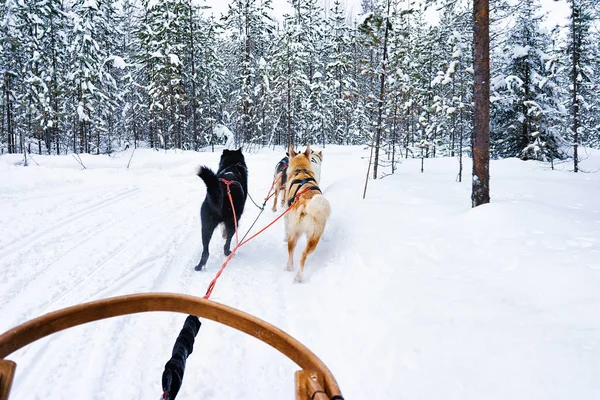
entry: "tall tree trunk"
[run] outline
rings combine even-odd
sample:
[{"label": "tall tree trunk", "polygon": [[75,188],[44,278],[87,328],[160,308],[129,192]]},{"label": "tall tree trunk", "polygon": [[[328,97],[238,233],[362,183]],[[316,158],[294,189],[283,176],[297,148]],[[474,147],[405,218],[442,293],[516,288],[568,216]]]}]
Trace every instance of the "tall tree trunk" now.
[{"label": "tall tree trunk", "polygon": [[392,124],[392,130],[391,134],[392,144],[392,149],[391,154],[392,160],[392,175],[395,171],[396,142],[397,130],[397,115],[399,94],[397,91],[394,95],[393,117]]},{"label": "tall tree trunk", "polygon": [[[456,130],[456,112],[454,111],[451,115],[451,122],[452,128],[450,132],[450,141],[451,157],[455,157],[455,152]],[[455,96],[455,89],[456,85],[455,83],[455,79],[453,79],[452,84],[452,98],[454,102]]]},{"label": "tall tree trunk", "polygon": [[250,22],[248,13],[249,11],[249,0],[246,0],[245,11],[245,24],[244,28],[245,32],[244,53],[244,72],[245,76],[244,87],[243,112],[243,134],[242,139],[245,143],[251,139],[250,124],[251,120],[250,113],[250,102],[251,82],[250,71],[251,53],[250,30]]},{"label": "tall tree trunk", "polygon": [[474,90],[473,99],[474,103],[472,153],[473,159],[472,202],[473,207],[488,203],[490,199],[489,190],[489,119],[490,115],[489,104],[489,17],[489,5],[488,0],[474,0],[473,6],[474,28]]},{"label": "tall tree trunk", "polygon": [[572,83],[572,116],[573,120],[572,124],[573,144],[574,172],[579,172],[578,161],[578,117],[579,106],[578,97],[578,91],[579,87],[577,78],[578,74],[578,61],[579,43],[576,22],[579,16],[578,11],[575,4],[575,0],[572,0],[572,14],[571,19],[572,41],[572,77],[571,75]]},{"label": "tall tree trunk", "polygon": [[389,16],[391,0],[387,0],[387,9],[385,21],[385,29],[383,47],[382,68],[380,76],[380,91],[378,113],[378,122],[375,140],[375,152],[373,168],[373,178],[377,179],[379,156],[380,142],[383,129],[383,113],[385,94],[385,80],[386,76],[387,52],[387,47],[389,32]]},{"label": "tall tree trunk", "polygon": [[193,12],[193,8],[190,2],[189,28],[190,40],[190,61],[191,63],[192,87],[191,105],[192,109],[192,149],[197,150],[198,133],[197,132],[197,111],[196,88],[196,75],[195,64],[194,41],[194,35]]},{"label": "tall tree trunk", "polygon": [[10,73],[6,71],[5,76],[5,86],[6,108],[6,121],[8,140],[8,153],[12,154],[16,153],[16,139],[14,133],[14,129],[12,125],[12,99],[10,93],[11,86],[10,83]]},{"label": "tall tree trunk", "polygon": [[[170,113],[171,124],[170,122],[171,132],[170,133],[171,139],[171,143],[174,143],[174,148],[180,148],[179,138],[175,114],[175,96],[174,89],[172,83],[169,83],[169,91]],[[167,143],[166,139],[165,142],[164,149],[167,149]],[[170,81],[172,82],[172,78]]]},{"label": "tall tree trunk", "polygon": [[288,140],[287,146],[294,146],[294,143],[291,126],[292,113],[291,108],[292,103],[291,99],[292,93],[291,86],[292,64],[290,59],[291,55],[288,43],[288,66],[287,89],[287,132],[287,142]]},{"label": "tall tree trunk", "polygon": [[[97,147],[96,154],[99,155],[100,153],[100,149],[101,135],[101,131],[102,130],[98,129],[96,131],[96,143]],[[110,140],[110,136],[108,139]]]},{"label": "tall tree trunk", "polygon": [[54,135],[58,135],[58,120],[57,116],[58,108],[57,80],[56,73],[57,75],[56,45],[55,36],[56,36],[54,24],[54,17],[52,16],[50,20],[51,50],[52,75],[50,89],[50,104],[52,104],[52,110],[50,114],[50,117],[53,122],[52,128],[45,128],[45,142],[47,153],[51,155],[52,139],[52,134],[54,131]]}]

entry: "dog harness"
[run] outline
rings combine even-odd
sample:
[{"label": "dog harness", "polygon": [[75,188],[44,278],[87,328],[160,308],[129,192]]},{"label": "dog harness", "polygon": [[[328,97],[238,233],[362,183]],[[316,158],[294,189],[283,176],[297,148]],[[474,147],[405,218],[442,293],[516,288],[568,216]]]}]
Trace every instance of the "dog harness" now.
[{"label": "dog harness", "polygon": [[302,186],[309,182],[314,182],[315,184],[307,188],[307,191],[314,190],[319,191],[321,194],[322,192],[316,184],[316,180],[306,169],[297,169],[293,172],[297,175],[303,172],[310,176],[303,179],[296,179],[291,181],[291,185],[298,185],[295,191],[293,196],[288,200],[288,206],[291,206],[294,202],[299,191]]},{"label": "dog harness", "polygon": [[280,183],[282,186],[286,184],[287,180],[287,171],[289,160],[287,156],[280,160],[276,167],[276,169],[277,173],[281,173]]},{"label": "dog harness", "polygon": [[242,163],[238,163],[228,167],[219,173],[219,180],[224,183],[228,181],[232,184],[239,186],[243,193],[245,191],[241,183],[242,178],[237,169],[242,168],[246,170],[246,167]]}]

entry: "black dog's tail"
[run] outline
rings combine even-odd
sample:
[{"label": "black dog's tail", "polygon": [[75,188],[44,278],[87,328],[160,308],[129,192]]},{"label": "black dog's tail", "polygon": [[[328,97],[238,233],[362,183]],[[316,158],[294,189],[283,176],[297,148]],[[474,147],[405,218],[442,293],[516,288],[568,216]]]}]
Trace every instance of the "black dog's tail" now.
[{"label": "black dog's tail", "polygon": [[222,207],[222,197],[220,181],[216,175],[212,170],[205,166],[198,167],[196,174],[205,182],[207,189],[207,196],[210,200],[210,204],[214,206],[215,210],[219,211]]}]

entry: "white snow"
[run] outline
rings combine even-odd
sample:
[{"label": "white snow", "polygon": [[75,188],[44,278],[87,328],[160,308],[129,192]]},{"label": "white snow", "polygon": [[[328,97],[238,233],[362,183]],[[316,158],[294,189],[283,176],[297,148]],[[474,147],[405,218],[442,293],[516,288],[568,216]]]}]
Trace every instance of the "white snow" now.
[{"label": "white snow", "polygon": [[156,6],[160,4],[160,0],[149,0],[146,6],[146,10],[150,10]]},{"label": "white snow", "polygon": [[361,14],[356,17],[356,25],[359,26],[365,23],[365,22],[369,17],[373,16],[373,12],[366,12],[368,13]]},{"label": "white snow", "polygon": [[113,61],[113,67],[116,68],[120,69],[124,69],[127,67],[127,63],[125,61],[122,57],[115,55],[113,55],[110,57]]},{"label": "white snow", "polygon": [[180,59],[179,59],[178,55],[174,54],[169,54],[168,57],[169,55],[170,64],[175,65],[180,65],[181,63]]},{"label": "white snow", "polygon": [[220,124],[219,124],[215,126],[214,130],[214,134],[219,138],[221,138],[225,136],[227,138],[225,148],[229,149],[233,149],[234,145],[234,142],[235,138],[233,133],[227,126]]},{"label": "white snow", "polygon": [[513,53],[512,56],[515,59],[524,57],[528,55],[531,49],[530,46],[527,46],[513,45],[512,50]]},{"label": "white snow", "polygon": [[83,105],[79,104],[77,107],[77,111],[79,119],[79,121],[89,121],[89,118],[87,114],[84,109]]},{"label": "white snow", "polygon": [[[217,283],[212,299],[264,319],[294,336],[318,355],[334,373],[346,399],[433,399],[456,400],[597,399],[600,391],[600,174],[569,172],[570,164],[559,164],[554,172],[544,164],[510,159],[491,162],[491,204],[470,208],[470,163],[465,159],[463,183],[456,183],[457,159],[426,159],[421,173],[421,160],[402,160],[395,175],[369,182],[366,201],[361,199],[369,152],[362,147],[325,147],[321,187],[332,205],[332,215],[321,243],[308,259],[303,284],[293,284],[294,274],[283,271],[288,257],[280,222],[239,250]],[[206,272],[193,271],[201,252],[199,210],[206,188],[193,171],[199,163],[216,169],[220,153],[136,150],[127,172],[131,149],[111,156],[81,155],[85,170],[70,156],[35,156],[38,166],[20,167],[21,155],[0,155],[0,333],[44,313],[88,301],[140,292],[174,292],[202,296],[224,258],[220,231],[214,235]],[[151,313],[96,322],[42,339],[7,357],[18,363],[11,399],[159,399],[161,374],[186,315]],[[178,399],[293,399],[295,365],[275,350],[253,338],[213,322],[203,321]],[[260,200],[270,188],[274,165],[283,157],[283,149],[247,154],[250,194]],[[588,151],[580,167],[593,173],[600,167],[600,151]],[[244,233],[259,213],[249,200],[239,228]],[[256,227],[264,226],[276,216],[269,209],[261,215]]]},{"label": "white snow", "polygon": [[97,10],[98,8],[98,6],[96,0],[85,0],[82,6],[82,7],[87,8],[92,8]]}]

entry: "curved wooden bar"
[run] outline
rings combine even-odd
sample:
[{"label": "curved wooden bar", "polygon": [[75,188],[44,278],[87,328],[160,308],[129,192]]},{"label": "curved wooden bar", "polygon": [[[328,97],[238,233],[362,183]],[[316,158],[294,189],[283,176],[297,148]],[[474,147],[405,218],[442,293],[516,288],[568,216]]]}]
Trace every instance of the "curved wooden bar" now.
[{"label": "curved wooden bar", "polygon": [[[230,307],[205,299],[186,295],[167,293],[148,293],[115,297],[77,305],[50,313],[24,323],[0,335],[0,359],[4,359],[10,354],[39,339],[63,330],[90,322],[108,318],[144,312],[163,311],[190,314],[218,322],[246,333],[270,345],[285,355],[303,369],[322,372],[325,383],[325,390],[330,397],[342,394],[332,374],[322,361],[304,345],[283,331],[272,325],[251,315]],[[173,341],[178,332],[173,332]]]}]

